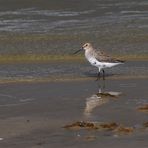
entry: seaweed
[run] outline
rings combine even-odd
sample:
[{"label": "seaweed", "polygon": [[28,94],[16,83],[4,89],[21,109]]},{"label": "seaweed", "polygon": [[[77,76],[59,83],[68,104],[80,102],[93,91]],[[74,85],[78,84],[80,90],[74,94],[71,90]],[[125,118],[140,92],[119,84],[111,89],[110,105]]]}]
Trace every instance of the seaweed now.
[{"label": "seaweed", "polygon": [[137,108],[139,109],[137,110],[148,113],[148,104],[146,104]]},{"label": "seaweed", "polygon": [[115,132],[119,134],[129,134],[133,133],[134,129],[135,128],[131,127],[119,126],[119,127],[115,129]]},{"label": "seaweed", "polygon": [[[97,122],[88,122],[82,121],[78,121],[76,122],[75,122],[71,124],[65,126],[62,128],[77,130],[83,129],[87,130],[85,129],[100,131],[111,131],[112,133],[116,133],[118,135],[127,135],[133,133],[135,129],[133,128],[135,127],[127,127],[123,125],[119,124],[118,124],[115,122],[109,122],[105,123]],[[94,137],[88,137],[85,139],[92,140],[93,140],[97,137],[92,136]],[[147,127],[148,125],[147,121],[144,126]]]},{"label": "seaweed", "polygon": [[97,129],[97,128],[94,123],[81,121],[77,121],[77,122],[64,126],[63,128],[72,129],[78,129],[82,128],[89,129]]},{"label": "seaweed", "polygon": [[109,123],[100,123],[100,125],[99,125],[101,129],[110,130],[115,130],[119,125],[117,123],[113,122]]},{"label": "seaweed", "polygon": [[143,125],[145,128],[148,128],[148,122],[144,122]]},{"label": "seaweed", "polygon": [[96,94],[98,95],[96,96],[105,97],[117,98],[123,93],[119,92],[100,92]]}]

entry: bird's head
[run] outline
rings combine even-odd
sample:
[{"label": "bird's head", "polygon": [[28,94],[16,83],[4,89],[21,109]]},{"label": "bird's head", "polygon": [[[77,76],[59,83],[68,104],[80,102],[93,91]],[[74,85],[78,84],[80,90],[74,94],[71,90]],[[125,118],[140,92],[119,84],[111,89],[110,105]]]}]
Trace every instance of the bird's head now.
[{"label": "bird's head", "polygon": [[83,50],[86,50],[84,51],[91,49],[92,49],[92,47],[91,43],[85,43],[80,49],[73,53],[75,54]]},{"label": "bird's head", "polygon": [[92,48],[92,47],[91,43],[85,43],[82,47],[83,50],[88,50]]}]

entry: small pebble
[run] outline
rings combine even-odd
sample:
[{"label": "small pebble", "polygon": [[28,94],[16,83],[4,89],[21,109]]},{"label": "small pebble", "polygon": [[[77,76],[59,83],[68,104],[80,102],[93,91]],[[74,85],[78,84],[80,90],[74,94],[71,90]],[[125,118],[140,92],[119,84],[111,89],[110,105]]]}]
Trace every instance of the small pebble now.
[{"label": "small pebble", "polygon": [[116,134],[114,135],[113,136],[113,137],[118,138],[120,136]]}]

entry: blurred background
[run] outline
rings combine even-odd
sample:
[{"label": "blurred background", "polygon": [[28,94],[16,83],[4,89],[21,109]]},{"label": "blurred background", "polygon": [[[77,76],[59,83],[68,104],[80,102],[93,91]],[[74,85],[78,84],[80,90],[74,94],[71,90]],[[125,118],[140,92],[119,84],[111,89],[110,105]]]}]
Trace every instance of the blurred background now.
[{"label": "blurred background", "polygon": [[79,49],[82,44],[86,42],[92,42],[95,47],[101,48],[115,55],[134,55],[136,56],[148,54],[148,1],[146,0],[59,0],[0,0],[0,55],[4,55],[37,54],[47,54],[51,55],[56,54],[68,55]]}]

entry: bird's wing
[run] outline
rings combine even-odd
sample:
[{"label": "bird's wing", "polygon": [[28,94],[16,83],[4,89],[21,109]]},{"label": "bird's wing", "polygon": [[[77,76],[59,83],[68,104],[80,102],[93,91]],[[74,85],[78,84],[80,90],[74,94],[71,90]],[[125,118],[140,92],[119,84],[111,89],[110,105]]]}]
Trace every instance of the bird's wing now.
[{"label": "bird's wing", "polygon": [[125,61],[119,60],[110,56],[104,52],[100,51],[96,51],[95,49],[94,55],[97,60],[101,62],[106,62],[119,63],[119,62],[123,63]]}]

